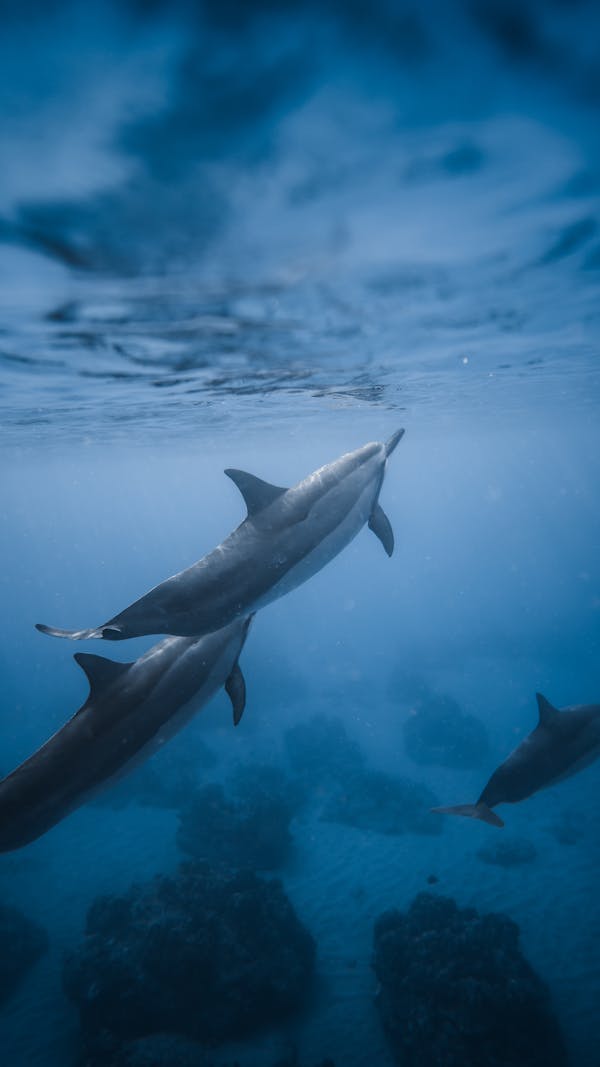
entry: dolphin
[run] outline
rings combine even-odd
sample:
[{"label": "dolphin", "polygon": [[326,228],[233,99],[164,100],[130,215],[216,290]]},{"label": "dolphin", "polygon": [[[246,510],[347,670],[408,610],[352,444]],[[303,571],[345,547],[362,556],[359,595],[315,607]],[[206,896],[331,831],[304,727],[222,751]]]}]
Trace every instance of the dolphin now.
[{"label": "dolphin", "polygon": [[577,773],[595,761],[600,755],[600,704],[572,706],[559,709],[550,704],[544,696],[536,693],[539,717],[538,725],[514,750],[492,775],[476,803],[434,808],[434,812],[460,815],[478,819],[498,827],[504,826],[504,821],[491,809],[501,803],[516,803],[529,797],[541,790]]},{"label": "dolphin", "polygon": [[234,618],[254,612],[302,584],[335,557],[356,535],[366,522],[391,556],[395,541],[390,523],[378,502],[387,460],[404,434],[401,428],[386,443],[372,442],[317,470],[292,488],[277,487],[241,470],[228,469],[224,472],[239,488],[247,508],[247,517],[221,544],[195,564],[162,582],[114,617],[96,628],[70,631],[36,624],[41,632],[74,640],[93,638],[119,640],[152,634],[195,636],[210,633],[230,623]]},{"label": "dolphin", "polygon": [[231,700],[235,725],[239,724],[245,705],[245,685],[238,661],[252,619],[245,617],[214,633],[200,638],[170,637],[161,641],[132,663],[119,663],[93,654],[77,653],[74,658],[86,673],[90,686],[89,697],[75,715],[36,752],[0,781],[0,852],[19,848],[38,838],[87,800],[141,763],[170,738],[224,685]]}]

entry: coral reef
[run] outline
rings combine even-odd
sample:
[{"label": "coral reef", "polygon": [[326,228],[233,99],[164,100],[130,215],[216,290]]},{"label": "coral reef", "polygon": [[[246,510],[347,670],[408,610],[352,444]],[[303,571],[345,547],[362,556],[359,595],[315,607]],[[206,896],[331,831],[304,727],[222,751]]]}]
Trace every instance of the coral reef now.
[{"label": "coral reef", "polygon": [[537,856],[537,851],[533,843],[526,839],[515,837],[502,837],[488,843],[478,850],[476,854],[478,859],[488,864],[504,867],[520,866],[534,860]]},{"label": "coral reef", "polygon": [[[93,1050],[79,1061],[78,1067],[225,1067],[229,1067],[231,1061],[227,1060],[225,1065],[220,1057],[197,1042],[177,1035],[169,1034],[157,1034],[130,1041],[119,1042],[107,1035],[97,1043]],[[302,1067],[295,1048],[291,1053],[264,1067]],[[336,1067],[332,1059],[326,1059],[310,1067]]]},{"label": "coral reef", "polygon": [[404,741],[407,754],[419,765],[433,764],[456,769],[471,769],[480,767],[488,753],[488,739],[484,725],[474,716],[464,712],[451,697],[431,691],[422,683],[410,697],[410,713],[403,726]]},{"label": "coral reef", "polygon": [[99,897],[89,909],[83,945],[65,959],[63,977],[65,991],[78,1007],[86,1046],[92,1050],[108,1036],[129,1040],[157,1033],[175,1033],[210,1044],[245,1037],[272,1023],[279,1023],[302,1005],[310,989],[314,968],[315,946],[311,935],[298,919],[279,882],[262,880],[252,873],[216,870],[207,864],[183,865],[176,877],[159,876],[144,885],[135,885],[122,897]]},{"label": "coral reef", "polygon": [[335,717],[323,715],[314,715],[308,721],[299,723],[287,729],[284,735],[284,742],[287,756],[292,770],[306,786],[329,785],[332,781],[348,782],[364,767],[364,757],[358,744],[350,738],[342,721]]},{"label": "coral reef", "polygon": [[404,1067],[563,1067],[568,1063],[561,1033],[551,1006],[548,990],[520,952],[518,926],[502,914],[480,915],[474,908],[459,909],[454,900],[421,892],[405,914],[393,910],[382,915],[374,927],[374,968],[380,984],[377,1000],[380,1016],[397,1062]]},{"label": "coral reef", "polygon": [[555,839],[559,844],[571,846],[577,844],[585,838],[586,834],[586,815],[584,812],[565,809],[556,818],[546,829]]},{"label": "coral reef", "polygon": [[290,780],[284,771],[276,765],[261,763],[241,763],[236,768],[234,773],[229,776],[228,783],[228,790],[242,802],[253,795],[263,795],[285,805],[295,812],[301,804],[303,799],[302,789],[296,780]]},{"label": "coral reef", "polygon": [[4,1003],[13,993],[25,975],[45,952],[48,946],[48,940],[45,931],[36,923],[29,919],[18,910],[8,906],[0,905],[0,1006]]},{"label": "coral reef", "polygon": [[322,819],[385,834],[400,834],[409,831],[431,834],[440,833],[442,826],[442,819],[428,810],[439,802],[436,797],[426,786],[408,779],[392,777],[380,771],[367,768],[364,756],[358,744],[348,736],[343,722],[335,717],[315,715],[309,721],[289,728],[284,736],[288,758],[302,788],[309,795],[320,802]]},{"label": "coral reef", "polygon": [[212,784],[194,792],[181,812],[177,840],[181,849],[194,858],[241,867],[263,870],[273,869],[285,863],[292,843],[290,824],[295,808],[294,800],[282,773],[274,767],[242,768],[227,789],[217,784]]},{"label": "coral reef", "polygon": [[118,1041],[111,1035],[105,1032],[96,1037],[93,1046],[85,1050],[77,1062],[77,1067],[213,1067],[214,1058],[200,1043],[175,1034],[157,1034],[129,1041]]},{"label": "coral reef", "polygon": [[325,804],[321,818],[327,821],[338,822],[358,828],[393,835],[409,832],[428,834],[441,833],[443,819],[429,810],[438,804],[435,794],[422,784],[409,779],[392,777],[382,772],[371,770],[366,770],[353,776],[351,788],[347,790],[339,789]]}]

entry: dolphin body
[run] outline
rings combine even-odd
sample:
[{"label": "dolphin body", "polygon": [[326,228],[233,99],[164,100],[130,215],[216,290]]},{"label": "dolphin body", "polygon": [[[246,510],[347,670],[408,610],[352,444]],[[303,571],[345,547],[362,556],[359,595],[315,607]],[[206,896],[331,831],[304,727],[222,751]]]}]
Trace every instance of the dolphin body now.
[{"label": "dolphin body", "polygon": [[575,774],[595,761],[600,755],[600,704],[571,706],[559,710],[553,706],[539,692],[536,696],[538,706],[539,720],[537,727],[525,738],[492,775],[476,803],[431,809],[436,812],[472,817],[498,827],[504,826],[503,820],[491,809],[501,803],[516,803],[529,797],[540,790]]},{"label": "dolphin body", "polygon": [[372,442],[317,470],[292,488],[277,487],[241,470],[229,469],[225,471],[242,493],[248,510],[247,518],[217,548],[190,567],[165,580],[113,618],[96,628],[72,631],[36,624],[41,632],[74,640],[93,638],[117,640],[152,634],[195,635],[210,633],[230,623],[235,618],[256,611],[300,585],[332,560],[356,535],[366,522],[391,556],[395,541],[389,521],[378,502],[387,460],[405,432],[399,429],[387,443]]},{"label": "dolphin body", "polygon": [[74,716],[28,759],[0,781],[0,852],[19,848],[35,840],[102,789],[135,768],[178,731],[224,685],[233,704],[234,725],[239,722],[245,706],[245,684],[238,662],[251,620],[245,616],[217,632],[201,638],[170,637],[153,646],[135,662],[122,664],[96,655],[80,653],[73,657],[86,673],[90,684],[90,695]]}]

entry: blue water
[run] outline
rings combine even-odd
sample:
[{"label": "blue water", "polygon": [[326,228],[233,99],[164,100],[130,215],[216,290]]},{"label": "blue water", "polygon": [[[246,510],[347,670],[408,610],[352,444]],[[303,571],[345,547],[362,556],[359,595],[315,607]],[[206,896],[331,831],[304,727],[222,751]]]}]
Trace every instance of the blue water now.
[{"label": "blue water", "polygon": [[[259,614],[241,658],[248,689],[247,712],[236,731],[223,694],[154,760],[157,774],[226,782],[241,762],[268,762],[286,770],[285,730],[320,713],[338,716],[373,768],[424,783],[446,804],[475,799],[493,769],[536,724],[535,691],[559,706],[600,701],[600,162],[597,4],[487,3],[355,4],[130,3],[2,6],[0,42],[0,416],[2,484],[2,774],[26,757],[81,706],[88,689],[69,644],[41,637],[35,621],[75,627],[97,624],[215,546],[244,516],[243,502],[222,469],[239,466],[279,485],[291,485],[337,455],[406,427],[405,437],[390,461],[381,497],[397,538],[391,561],[368,530],[309,583]],[[488,866],[475,856],[497,831],[465,820],[445,820],[439,835],[390,835],[322,820],[309,804],[294,819],[292,857],[276,874],[317,943],[318,995],[309,1011],[258,1036],[215,1051],[214,1063],[269,1066],[296,1049],[299,1065],[393,1063],[373,1002],[376,984],[371,965],[373,922],[388,907],[406,908],[434,873],[434,890],[484,911],[504,911],[520,925],[523,952],[547,983],[573,1065],[596,1064],[600,985],[598,877],[598,765],[504,813],[509,835],[533,842],[537,857],[522,867]],[[0,857],[0,903],[13,904],[47,928],[51,948],[0,1010],[0,1048],[10,1065],[76,1063],[79,1016],[61,989],[62,955],[79,944],[91,901],[178,867],[177,810],[143,803],[133,787],[121,804],[87,805],[30,847]],[[408,677],[478,717],[487,730],[489,753],[476,770],[416,764],[405,750],[403,727],[412,706]],[[143,640],[89,650],[130,661],[152,643]],[[217,758],[211,769],[193,761],[206,743]],[[560,842],[555,826],[575,827],[573,843]]]}]

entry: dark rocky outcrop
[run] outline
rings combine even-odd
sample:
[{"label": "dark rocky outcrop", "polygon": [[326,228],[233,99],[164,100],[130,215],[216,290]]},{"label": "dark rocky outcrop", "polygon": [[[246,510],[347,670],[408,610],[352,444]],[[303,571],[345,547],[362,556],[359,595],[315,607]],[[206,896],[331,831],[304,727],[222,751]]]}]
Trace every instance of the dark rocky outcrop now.
[{"label": "dark rocky outcrop", "polygon": [[180,812],[180,823],[177,838],[180,848],[195,859],[260,870],[274,869],[282,865],[288,857],[292,842],[290,824],[295,808],[293,791],[286,782],[285,777],[276,767],[243,767],[227,788],[215,783],[195,791]]},{"label": "dark rocky outcrop", "polygon": [[175,1034],[156,1034],[128,1041],[120,1041],[106,1031],[95,1036],[93,1044],[83,1050],[76,1063],[76,1067],[214,1067],[214,1057],[198,1042]]},{"label": "dark rocky outcrop", "polygon": [[29,971],[48,948],[48,940],[44,929],[11,906],[0,905],[0,1006],[13,994],[25,974]]},{"label": "dark rocky outcrop", "polygon": [[182,866],[176,877],[159,876],[144,885],[135,885],[124,896],[100,897],[89,908],[84,944],[66,958],[63,977],[65,990],[79,1009],[85,1044],[90,1055],[109,1038],[119,1042],[158,1033],[173,1033],[210,1044],[246,1037],[269,1025],[278,1023],[301,1007],[310,990],[316,949],[312,937],[296,915],[279,882],[262,880],[250,872],[229,872],[198,864]]},{"label": "dark rocky outcrop", "polygon": [[407,912],[391,911],[381,915],[374,928],[374,967],[380,986],[377,996],[379,1013],[397,1063],[406,1067],[565,1067],[567,1060],[563,1041],[546,986],[529,965],[519,948],[519,929],[513,921],[501,914],[480,915],[474,908],[459,909],[452,899],[422,893],[417,896]]},{"label": "dark rocky outcrop", "polygon": [[485,863],[506,868],[526,864],[536,859],[537,851],[532,842],[524,838],[512,837],[503,837],[488,843],[478,850],[476,854],[478,859]]},{"label": "dark rocky outcrop", "polygon": [[404,741],[407,754],[419,765],[433,764],[456,769],[471,769],[480,767],[488,755],[488,738],[484,725],[474,716],[462,711],[454,699],[446,695],[434,692],[423,685],[408,698],[409,712],[403,726]]},{"label": "dark rocky outcrop", "polygon": [[[197,1042],[174,1034],[157,1034],[130,1041],[116,1041],[108,1035],[78,1062],[77,1067],[236,1067],[236,1061],[232,1061],[228,1058],[224,1063],[222,1057],[213,1050],[208,1050]],[[273,1062],[269,1060],[264,1067],[303,1067],[295,1049],[289,1054]],[[334,1060],[326,1059],[309,1067],[335,1067]]]},{"label": "dark rocky outcrop", "polygon": [[323,820],[338,822],[358,828],[393,835],[409,832],[428,834],[440,833],[442,828],[442,817],[429,811],[440,802],[435,794],[424,785],[406,778],[396,778],[379,771],[367,770],[353,776],[350,789],[339,789],[325,804],[322,815]]},{"label": "dark rocky outcrop", "polygon": [[308,721],[299,723],[287,729],[284,735],[285,750],[292,770],[306,785],[312,787],[322,785],[328,786],[333,782],[349,782],[356,773],[361,771],[364,765],[364,756],[357,742],[350,738],[341,719],[325,715],[314,715]]},{"label": "dark rocky outcrop", "polygon": [[576,845],[586,837],[587,818],[586,813],[578,810],[563,810],[547,828],[548,832],[552,835],[559,844],[570,846]]}]

